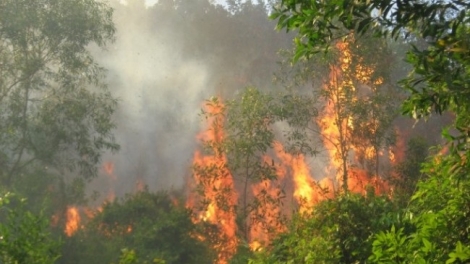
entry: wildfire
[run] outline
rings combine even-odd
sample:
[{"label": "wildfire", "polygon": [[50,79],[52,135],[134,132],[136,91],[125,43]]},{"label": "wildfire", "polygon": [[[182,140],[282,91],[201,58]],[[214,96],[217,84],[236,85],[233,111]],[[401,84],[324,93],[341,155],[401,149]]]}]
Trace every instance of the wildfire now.
[{"label": "wildfire", "polygon": [[[236,215],[234,210],[237,202],[238,197],[234,187],[233,178],[227,166],[227,159],[225,155],[219,148],[224,136],[222,111],[224,106],[219,102],[205,104],[206,111],[212,115],[209,121],[209,128],[198,137],[209,145],[213,153],[209,154],[204,154],[198,151],[195,153],[193,164],[194,167],[193,174],[194,185],[200,188],[199,196],[194,193],[190,194],[189,198],[187,202],[187,207],[192,209],[196,214],[192,221],[196,223],[203,221],[212,224],[218,228],[217,237],[208,239],[215,240],[213,246],[218,255],[217,263],[223,264],[228,262],[235,253],[238,243],[236,235]],[[203,208],[196,208],[197,203],[204,204]]]},{"label": "wildfire", "polygon": [[105,173],[110,179],[115,180],[116,180],[116,175],[114,175],[114,163],[112,162],[104,162],[102,167]]},{"label": "wildfire", "polygon": [[280,204],[277,199],[281,198],[281,188],[274,182],[267,179],[251,186],[253,194],[259,206],[255,206],[254,210],[250,214],[250,241],[249,246],[254,251],[260,250],[271,241],[274,236],[286,230],[286,228],[283,222],[283,213]]},{"label": "wildfire", "polygon": [[292,179],[294,183],[294,192],[293,194],[296,200],[299,205],[299,211],[302,213],[307,213],[311,211],[316,203],[324,198],[322,194],[322,190],[315,184],[313,179],[309,171],[309,168],[305,161],[305,157],[301,154],[294,156],[289,154],[285,152],[283,146],[279,142],[275,142],[274,147],[275,152],[277,157],[282,161],[284,167],[290,168],[292,172]]},{"label": "wildfire", "polygon": [[[353,160],[358,165],[365,162],[360,159],[372,160],[377,160],[383,156],[383,151],[377,149],[370,145],[359,148],[353,145],[351,132],[354,128],[351,115],[345,105],[358,101],[358,91],[354,83],[357,82],[367,85],[367,88],[361,87],[361,89],[368,89],[369,92],[374,91],[376,86],[383,83],[383,78],[379,77],[372,81],[372,77],[375,71],[372,67],[366,66],[361,64],[362,60],[359,57],[357,66],[353,64],[352,54],[350,50],[350,42],[347,41],[337,42],[336,48],[340,51],[339,64],[330,66],[330,74],[329,79],[324,86],[328,101],[325,106],[323,113],[318,120],[318,124],[322,132],[324,146],[329,155],[330,165],[328,172],[329,177],[334,177],[339,184],[343,185],[347,179],[346,185],[350,191],[362,193],[366,191],[367,186],[373,186],[377,193],[388,192],[388,185],[374,172],[372,177],[364,168],[351,166]],[[368,120],[370,129],[371,128],[375,131],[379,128],[376,120]],[[377,167],[376,172],[378,172],[378,162],[374,165]],[[388,158],[395,158],[389,154]]]},{"label": "wildfire", "polygon": [[[350,41],[338,42],[336,47],[340,52],[338,63],[330,66],[329,80],[325,82],[324,91],[327,94],[323,112],[316,121],[320,129],[324,148],[328,152],[329,162],[326,169],[326,176],[317,183],[303,154],[292,155],[284,151],[283,145],[278,141],[273,144],[272,155],[266,156],[262,162],[272,165],[277,175],[277,179],[264,179],[249,186],[252,192],[253,205],[246,220],[249,224],[247,242],[253,251],[259,250],[269,244],[273,237],[286,229],[284,220],[290,213],[291,208],[285,209],[283,202],[276,202],[286,197],[282,193],[287,187],[301,214],[310,214],[319,201],[333,198],[338,192],[338,186],[344,186],[344,190],[363,194],[373,189],[377,195],[390,191],[388,184],[379,177],[378,159],[388,159],[388,164],[393,164],[397,158],[392,149],[384,149],[365,144],[359,148],[352,139],[353,132],[357,131],[354,126],[363,123],[355,123],[347,102],[359,102],[358,94],[365,89],[367,93],[374,92],[377,85],[383,84],[383,78],[379,77],[372,78],[375,71],[373,67],[363,65],[360,58],[353,64],[353,55],[350,49]],[[210,150],[209,154],[198,151],[194,154],[192,181],[188,183],[191,192],[185,205],[194,212],[193,223],[205,222],[217,227],[216,238],[210,237],[214,233],[194,234],[198,239],[211,242],[218,255],[217,263],[227,263],[236,251],[238,241],[236,235],[237,230],[235,208],[239,199],[232,175],[228,168],[226,155],[222,149],[224,137],[224,105],[216,100],[205,105],[205,112],[209,114],[208,122],[209,128],[199,135],[198,139],[204,142],[206,147]],[[365,168],[364,159],[377,161],[376,169],[373,173]],[[379,125],[375,119],[366,125],[376,132]],[[321,173],[321,169],[314,172]],[[362,86],[356,84],[358,81]]]},{"label": "wildfire", "polygon": [[72,206],[67,207],[66,218],[66,224],[65,229],[64,231],[66,235],[70,237],[71,236],[79,229],[80,221],[80,216],[77,208]]}]

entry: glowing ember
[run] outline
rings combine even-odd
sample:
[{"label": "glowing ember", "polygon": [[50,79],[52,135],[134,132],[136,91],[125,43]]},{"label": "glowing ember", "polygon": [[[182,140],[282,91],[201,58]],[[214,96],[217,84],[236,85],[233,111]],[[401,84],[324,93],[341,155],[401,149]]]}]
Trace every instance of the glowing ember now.
[{"label": "glowing ember", "polygon": [[75,207],[69,207],[67,208],[66,217],[66,224],[65,229],[64,231],[66,235],[70,237],[71,236],[79,229],[80,221],[80,216],[77,208]]}]

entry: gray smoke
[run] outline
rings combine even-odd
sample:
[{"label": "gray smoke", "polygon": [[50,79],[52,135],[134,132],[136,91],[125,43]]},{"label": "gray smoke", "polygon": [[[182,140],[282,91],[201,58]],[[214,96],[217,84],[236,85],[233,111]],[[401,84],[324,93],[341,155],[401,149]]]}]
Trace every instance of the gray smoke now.
[{"label": "gray smoke", "polygon": [[274,32],[275,21],[268,21],[264,8],[249,4],[244,5],[244,11],[237,14],[226,11],[220,5],[216,6],[208,4],[219,2],[199,0],[180,1],[176,10],[170,5],[175,2],[169,0],[161,1],[154,7],[145,10],[144,0],[128,0],[127,7],[119,4],[120,0],[116,0],[111,3],[115,8],[114,18],[117,30],[116,41],[108,47],[107,51],[96,51],[94,54],[100,64],[108,70],[107,82],[113,95],[119,99],[119,108],[115,116],[117,127],[114,133],[121,148],[118,154],[106,154],[102,162],[113,162],[115,179],[107,177],[103,170],[102,175],[90,183],[90,192],[100,192],[103,199],[113,188],[117,197],[135,191],[137,181],[146,184],[151,191],[184,187],[185,179],[190,173],[192,157],[198,143],[195,136],[205,127],[199,115],[205,99],[220,95],[226,98],[236,94],[238,90],[250,85],[271,89],[272,72],[276,69],[279,58],[276,53],[279,49],[290,45],[291,39],[283,33]]}]

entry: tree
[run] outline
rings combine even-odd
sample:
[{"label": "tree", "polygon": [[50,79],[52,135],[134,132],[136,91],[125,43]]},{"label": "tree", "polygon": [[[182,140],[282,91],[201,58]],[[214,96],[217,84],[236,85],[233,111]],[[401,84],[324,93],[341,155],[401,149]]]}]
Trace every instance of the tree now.
[{"label": "tree", "polygon": [[[228,133],[227,138],[227,151],[229,159],[228,165],[234,176],[241,184],[240,206],[242,223],[242,233],[246,240],[249,240],[249,225],[248,221],[249,213],[256,210],[254,201],[250,201],[250,188],[252,184],[267,180],[272,180],[276,178],[275,170],[273,164],[263,160],[263,157],[272,146],[275,135],[272,125],[278,119],[273,111],[276,109],[274,98],[268,94],[264,94],[253,88],[247,88],[237,100],[230,101],[227,107],[227,123],[226,128]],[[262,219],[252,219],[252,221],[262,221]],[[253,197],[254,200],[261,197]],[[275,197],[274,201],[280,197]]]},{"label": "tree", "polygon": [[392,228],[377,233],[374,240],[372,254],[369,259],[373,263],[465,263],[470,259],[470,235],[468,215],[470,211],[470,196],[468,192],[470,182],[466,177],[468,173],[462,170],[458,178],[452,175],[456,165],[451,155],[435,154],[423,165],[422,172],[426,174],[426,179],[418,182],[417,188],[399,222],[395,222]]},{"label": "tree", "polygon": [[89,222],[73,236],[66,239],[63,249],[63,255],[58,263],[69,263],[74,260],[78,263],[90,263],[94,262],[105,263],[117,262],[123,249],[121,260],[125,263],[124,259],[132,259],[132,255],[137,255],[139,260],[151,263],[156,260],[160,260],[167,264],[176,263],[211,263],[214,256],[205,242],[198,239],[202,227],[194,225],[191,221],[191,212],[182,206],[176,204],[181,201],[171,199],[172,195],[165,192],[151,193],[146,190],[126,197],[118,201],[105,204],[101,212],[97,212]]},{"label": "tree", "polygon": [[[355,34],[350,33],[334,43],[330,53],[326,57],[316,54],[311,57],[299,59],[295,65],[291,66],[291,56],[288,52],[289,66],[282,69],[289,72],[286,77],[278,74],[279,79],[293,89],[303,89],[304,84],[311,84],[314,95],[318,97],[316,104],[320,110],[316,119],[317,125],[308,128],[312,133],[311,137],[320,140],[329,154],[330,163],[335,165],[336,175],[341,182],[343,193],[348,191],[348,181],[352,172],[351,168],[358,167],[367,172],[368,176],[383,176],[386,167],[380,164],[380,153],[394,143],[394,131],[392,123],[398,112],[397,93],[393,91],[393,85],[390,81],[390,66],[383,61],[391,62],[394,58],[385,41],[376,41],[369,35],[356,40]],[[375,52],[364,52],[373,48]],[[350,159],[353,154],[355,159]]]},{"label": "tree", "polygon": [[350,193],[341,195],[335,199],[323,201],[316,206],[313,214],[307,217],[299,215],[294,216],[288,231],[280,235],[272,241],[270,250],[258,254],[249,263],[365,263],[370,255],[372,250],[373,234],[389,227],[396,208],[388,198],[375,196],[372,189],[367,196]]},{"label": "tree", "polygon": [[[412,71],[408,77],[402,81],[402,85],[409,91],[410,95],[404,104],[403,112],[417,118],[428,116],[433,110],[439,114],[446,110],[453,111],[456,115],[454,127],[459,131],[459,135],[453,138],[460,148],[466,149],[464,142],[470,122],[467,113],[467,84],[466,79],[468,75],[466,69],[469,61],[468,52],[468,24],[470,20],[467,10],[469,4],[461,1],[435,2],[405,1],[387,1],[379,0],[364,2],[347,2],[340,8],[332,1],[317,1],[311,2],[291,0],[283,0],[271,17],[278,18],[278,27],[290,30],[298,29],[299,33],[296,39],[296,60],[302,57],[309,57],[321,51],[326,51],[332,46],[332,41],[344,36],[345,32],[353,31],[360,35],[371,34],[377,37],[384,37],[403,38],[411,43],[407,58],[412,67]],[[419,47],[410,42],[417,38],[426,40],[424,47]]]},{"label": "tree", "polygon": [[26,209],[26,200],[19,196],[9,192],[2,191],[0,198],[0,254],[0,263],[53,263],[60,257],[60,242],[54,240],[48,230],[49,226],[49,222],[47,218],[42,212],[34,213]]},{"label": "tree", "polygon": [[10,186],[31,165],[39,164],[50,167],[63,173],[67,170],[77,172],[87,180],[97,174],[96,164],[100,161],[101,153],[105,150],[117,150],[118,146],[114,141],[111,131],[114,127],[111,117],[116,106],[116,100],[111,96],[102,80],[105,71],[96,64],[88,49],[92,45],[103,47],[112,40],[115,30],[112,20],[112,10],[104,3],[91,0],[64,1],[44,0],[14,0],[1,0],[0,5],[0,155],[0,176],[2,185]]},{"label": "tree", "polygon": [[[403,104],[403,112],[416,118],[426,118],[434,112],[438,114],[449,111],[455,115],[454,123],[448,128],[443,130],[443,134],[447,141],[446,150],[436,154],[423,164],[422,172],[426,175],[426,179],[418,183],[418,188],[412,197],[407,211],[402,215],[404,220],[385,232],[378,233],[374,242],[373,255],[368,259],[375,263],[425,263],[429,262],[462,263],[470,259],[468,220],[470,198],[467,191],[469,183],[469,149],[470,106],[468,98],[469,90],[468,82],[470,75],[468,68],[470,62],[469,51],[469,3],[462,1],[388,1],[378,0],[357,2],[349,1],[338,7],[337,3],[329,1],[292,1],[284,0],[273,16],[279,18],[278,26],[299,30],[297,41],[297,59],[304,56],[308,57],[320,51],[328,50],[331,40],[340,37],[342,30],[355,31],[361,36],[370,31],[374,36],[384,38],[388,36],[405,39],[410,45],[407,55],[407,60],[411,66],[411,73],[400,83],[408,92],[408,97]],[[424,44],[419,46],[412,43],[417,39],[421,39]]]},{"label": "tree", "polygon": [[[304,141],[303,126],[311,121],[316,112],[310,97],[305,97],[289,94],[279,96],[263,93],[255,88],[247,88],[233,100],[223,104],[217,97],[207,101],[202,115],[209,121],[209,128],[200,135],[205,151],[196,153],[193,169],[193,176],[197,193],[191,196],[189,201],[196,214],[195,221],[213,223],[220,232],[215,234],[215,247],[221,260],[225,261],[232,258],[240,237],[243,242],[239,250],[249,243],[252,248],[261,247],[275,234],[283,230],[285,223],[285,213],[282,209],[282,201],[285,196],[277,169],[280,167],[274,157],[268,158],[274,150],[275,138],[280,136],[280,132],[285,132],[291,150],[296,153],[310,150]],[[284,131],[276,131],[275,122],[284,121],[290,126]],[[234,229],[238,231],[234,238]],[[238,222],[234,225],[234,218]]]},{"label": "tree", "polygon": [[418,181],[422,179],[425,175],[425,174],[421,172],[421,165],[425,162],[428,155],[428,149],[429,147],[426,141],[421,137],[417,137],[409,140],[405,153],[405,157],[403,161],[395,165],[393,169],[393,172],[389,181],[394,186],[394,197],[399,200],[403,201],[405,204],[408,203],[410,198],[416,190]]}]

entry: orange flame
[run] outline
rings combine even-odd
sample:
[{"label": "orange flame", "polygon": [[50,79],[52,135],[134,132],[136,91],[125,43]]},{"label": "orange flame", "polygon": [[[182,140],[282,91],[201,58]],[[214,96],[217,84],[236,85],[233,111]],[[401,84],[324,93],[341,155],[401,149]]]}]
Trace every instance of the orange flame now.
[{"label": "orange flame", "polygon": [[[327,103],[323,112],[318,121],[318,124],[322,132],[324,146],[329,155],[330,165],[327,169],[327,175],[332,178],[336,178],[336,182],[343,184],[343,176],[347,175],[348,190],[355,192],[365,193],[367,186],[373,186],[376,193],[388,192],[388,185],[376,175],[372,177],[363,169],[351,166],[351,162],[359,162],[358,157],[359,153],[369,160],[373,159],[376,155],[383,156],[383,151],[378,151],[372,146],[366,146],[362,149],[355,148],[351,141],[351,130],[354,129],[351,116],[347,116],[347,109],[343,109],[345,100],[350,100],[353,102],[357,100],[356,89],[353,79],[369,86],[373,91],[375,86],[383,83],[383,78],[380,77],[374,80],[371,80],[375,70],[372,67],[361,65],[361,58],[357,66],[353,66],[352,55],[348,41],[338,42],[336,46],[340,53],[339,64],[330,66],[330,73],[329,80],[324,87],[325,91],[329,94]],[[335,183],[328,183],[330,189]],[[377,128],[378,124],[374,127],[373,123],[371,127]],[[347,170],[347,174],[345,175],[344,170]],[[345,96],[352,96],[349,99]],[[390,159],[393,156],[388,155]]]},{"label": "orange flame", "polygon": [[274,142],[274,148],[276,155],[282,162],[285,167],[291,168],[292,172],[292,177],[294,184],[294,192],[293,194],[296,200],[299,205],[299,211],[302,213],[307,213],[311,211],[316,203],[324,198],[320,189],[315,183],[309,171],[309,168],[305,161],[304,155],[300,154],[296,156],[291,155],[285,152],[283,146],[278,142]]},{"label": "orange flame", "polygon": [[80,216],[77,208],[71,206],[67,208],[66,217],[66,224],[64,232],[66,233],[66,235],[70,237],[71,236],[79,229],[80,220]]},{"label": "orange flame", "polygon": [[[236,216],[234,210],[238,197],[235,191],[234,186],[233,178],[227,166],[227,159],[224,153],[220,150],[219,146],[224,137],[222,111],[223,113],[223,104],[219,102],[215,103],[209,103],[205,105],[206,111],[214,116],[208,119],[210,127],[198,137],[204,141],[209,145],[214,153],[205,155],[198,151],[194,154],[194,163],[193,177],[194,183],[198,188],[202,188],[201,196],[197,196],[194,192],[190,195],[186,206],[196,212],[196,216],[192,219],[196,223],[202,221],[207,222],[217,227],[219,231],[212,246],[219,256],[216,263],[222,264],[227,263],[235,253],[238,243],[236,235]],[[195,206],[198,203],[205,205],[199,209]]]},{"label": "orange flame", "polygon": [[258,200],[256,204],[258,204],[250,214],[250,235],[249,240],[251,241],[249,244],[250,248],[254,251],[260,250],[263,246],[265,246],[278,234],[286,230],[284,223],[282,221],[283,217],[283,213],[281,209],[280,204],[277,200],[281,198],[281,194],[282,192],[280,186],[276,185],[274,181],[266,179],[251,186],[254,197]]}]

